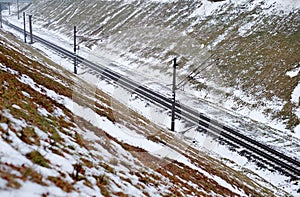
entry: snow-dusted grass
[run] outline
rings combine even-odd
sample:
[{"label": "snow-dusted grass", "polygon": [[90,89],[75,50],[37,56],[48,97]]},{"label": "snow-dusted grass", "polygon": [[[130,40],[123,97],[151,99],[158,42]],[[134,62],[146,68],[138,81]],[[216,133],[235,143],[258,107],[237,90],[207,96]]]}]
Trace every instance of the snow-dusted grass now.
[{"label": "snow-dusted grass", "polygon": [[[0,196],[24,194],[32,196],[104,196],[113,195],[156,196],[176,194],[178,196],[200,196],[209,194],[230,195],[239,194],[243,196],[263,194],[270,195],[270,191],[253,182],[243,175],[228,168],[217,161],[194,149],[180,140],[173,141],[177,137],[171,133],[163,130],[138,114],[131,112],[129,116],[123,111],[127,108],[117,101],[113,102],[119,111],[114,111],[115,120],[111,115],[111,98],[68,72],[48,61],[35,52],[34,55],[37,60],[46,63],[43,65],[21,54],[23,50],[13,50],[13,45],[6,42],[1,39],[0,52],[1,63],[0,74],[2,96],[0,100],[0,146]],[[26,50],[33,50],[23,45]],[[33,55],[28,53],[29,57]]]},{"label": "snow-dusted grass", "polygon": [[[152,4],[145,3],[143,9],[139,10],[128,5],[117,2],[109,2],[108,8],[104,2],[92,4],[81,1],[85,5],[81,7],[91,11],[90,15],[101,13],[101,17],[90,17],[99,20],[91,23],[80,24],[81,33],[88,37],[103,38],[103,42],[97,42],[81,41],[81,48],[85,44],[93,49],[92,54],[81,49],[80,54],[98,63],[103,63],[108,66],[111,60],[115,60],[115,65],[110,67],[115,70],[145,84],[166,95],[170,95],[170,89],[164,87],[171,81],[171,60],[174,55],[181,55],[180,61],[183,67],[178,70],[183,76],[179,81],[188,73],[203,62],[200,71],[193,74],[194,89],[186,86],[184,91],[178,93],[180,101],[193,107],[204,113],[239,130],[249,136],[271,145],[289,155],[299,158],[299,141],[291,136],[290,132],[285,128],[288,124],[292,129],[299,121],[299,113],[297,101],[297,93],[298,73],[285,71],[297,70],[298,62],[297,34],[293,33],[297,28],[297,3],[288,2],[291,9],[281,12],[280,1],[265,2],[262,6],[258,6],[258,1],[230,1],[232,6],[226,7],[228,2],[212,3],[207,1],[199,8],[208,10],[207,15],[200,12],[193,15],[187,21],[183,20],[181,16],[192,14],[199,2],[172,2],[172,12],[167,4],[156,2]],[[41,6],[44,15],[51,19],[50,23],[40,17],[35,17],[35,25],[49,26],[56,38],[44,34],[44,37],[72,50],[72,21],[77,25],[81,21],[89,21],[89,15],[75,15],[81,10],[67,3],[55,1],[61,6],[61,13],[64,18],[54,14],[47,16],[47,11],[52,5]],[[149,104],[140,102],[129,96],[125,102],[140,112],[160,123],[164,127],[170,123],[166,113],[155,112],[151,107],[149,113],[145,113],[141,106]],[[59,59],[61,65],[72,71],[72,64],[62,59],[36,43],[35,46],[44,51],[52,58]],[[238,164],[239,156],[232,156],[232,152],[225,151],[226,147],[216,147],[213,142],[212,148],[217,152],[226,152],[223,156],[227,158],[233,158]],[[116,91],[116,87],[100,82],[100,88],[108,88],[113,97],[122,92]],[[254,123],[244,116],[242,121],[237,119],[232,111],[227,111],[223,108],[231,109],[263,124]],[[93,84],[97,81],[97,77],[79,73]],[[285,180],[280,178],[276,185],[286,185]],[[211,106],[198,101],[199,98],[211,102]],[[296,126],[294,136],[299,138],[299,126]],[[176,26],[179,20],[187,22],[181,27]],[[211,52],[213,61],[204,62]],[[274,81],[268,82],[269,73],[273,74]],[[274,120],[274,115],[280,111],[284,112],[278,117]],[[63,6],[67,5],[69,14],[64,13]],[[288,48],[292,55],[285,51],[285,44],[289,44]],[[287,43],[283,32],[288,32],[287,40],[292,41]],[[249,71],[245,70],[245,64],[250,64]],[[289,119],[286,123],[281,121],[282,117]],[[267,82],[267,88],[263,87],[261,82]],[[271,129],[265,125],[280,129],[280,131]],[[146,22],[151,20],[151,25],[145,27]],[[65,20],[69,21],[70,28],[65,25]],[[276,176],[269,175],[270,182]],[[109,60],[103,60],[101,56],[106,56]],[[273,62],[275,66],[263,64]],[[38,27],[35,32],[43,33]],[[92,8],[96,9],[100,12],[92,12]],[[153,20],[157,27],[151,26]],[[193,138],[196,133],[190,132]],[[284,61],[276,61],[279,57]],[[203,137],[198,141],[201,145]],[[179,130],[185,129],[183,125]],[[139,18],[144,18],[141,23]]]},{"label": "snow-dusted grass", "polygon": [[[147,78],[164,85],[171,81],[171,61],[173,56],[178,56],[180,64],[178,81],[185,80],[190,80],[183,94],[194,94],[197,99],[202,99],[229,110],[233,110],[239,114],[264,123],[271,127],[284,131],[295,131],[294,129],[299,123],[299,118],[296,113],[298,107],[290,104],[290,97],[298,84],[299,75],[292,78],[285,77],[285,73],[299,64],[299,45],[297,41],[297,32],[299,16],[299,2],[294,0],[285,1],[279,0],[266,1],[262,0],[248,1],[228,1],[214,2],[206,1],[157,1],[137,2],[131,1],[119,2],[103,1],[99,2],[81,1],[73,4],[68,1],[61,2],[57,1],[35,2],[27,11],[35,14],[34,20],[35,24],[46,28],[60,40],[63,38],[71,43],[73,25],[78,26],[80,36],[79,43],[92,49],[92,53],[86,54],[83,49],[80,53],[92,60],[109,63],[112,61],[103,61],[103,56],[118,63],[114,69],[137,80],[147,80]],[[64,47],[72,49],[72,45],[61,42]],[[187,75],[195,70],[191,77]],[[189,91],[190,86],[195,87]],[[239,92],[238,96],[233,92]]]}]

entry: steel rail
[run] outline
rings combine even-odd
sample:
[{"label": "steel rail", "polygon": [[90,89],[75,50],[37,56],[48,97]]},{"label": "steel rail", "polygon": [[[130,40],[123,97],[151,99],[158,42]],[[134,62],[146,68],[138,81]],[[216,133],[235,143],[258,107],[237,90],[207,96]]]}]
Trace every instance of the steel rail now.
[{"label": "steel rail", "polygon": [[[283,168],[292,176],[299,178],[300,176],[300,162],[293,158],[289,157],[282,153],[268,146],[248,137],[229,127],[209,118],[203,114],[196,111],[182,104],[176,103],[176,116],[195,124],[207,131],[239,145],[251,151],[261,158],[266,159],[270,162]],[[94,71],[96,71],[104,78],[115,81],[120,86],[135,93],[151,102],[153,102],[163,108],[169,110],[171,110],[172,100],[163,96],[156,92],[138,84],[138,83],[110,70],[102,65],[96,64],[80,56],[77,56],[78,63],[88,67]],[[40,42],[50,48],[70,58],[74,58],[75,54],[40,37],[33,35],[33,39]],[[3,21],[4,24],[23,33],[23,29],[10,23],[7,21]]]}]

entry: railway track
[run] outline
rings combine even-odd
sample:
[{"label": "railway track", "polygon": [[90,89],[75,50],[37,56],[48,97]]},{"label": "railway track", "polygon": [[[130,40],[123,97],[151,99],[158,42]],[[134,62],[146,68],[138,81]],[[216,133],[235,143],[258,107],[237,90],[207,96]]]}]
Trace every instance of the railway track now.
[{"label": "railway track", "polygon": [[[279,171],[286,173],[295,179],[300,179],[300,162],[293,158],[289,157],[282,153],[268,146],[250,138],[231,128],[221,124],[216,121],[209,118],[203,114],[192,109],[187,106],[176,103],[176,116],[196,125],[210,133],[218,136],[234,144],[244,148],[249,152],[259,158],[263,161],[272,165]],[[94,63],[82,57],[77,56],[77,62],[99,73],[102,77],[116,82],[120,86],[161,107],[167,110],[171,110],[172,104],[172,100],[163,96],[158,93],[151,90],[146,87],[140,85],[136,82],[125,77],[103,66]],[[56,51],[69,58],[74,58],[74,53],[52,43],[40,37],[33,35],[33,39]],[[7,21],[3,21],[4,24],[22,33],[23,29],[10,23]]]}]

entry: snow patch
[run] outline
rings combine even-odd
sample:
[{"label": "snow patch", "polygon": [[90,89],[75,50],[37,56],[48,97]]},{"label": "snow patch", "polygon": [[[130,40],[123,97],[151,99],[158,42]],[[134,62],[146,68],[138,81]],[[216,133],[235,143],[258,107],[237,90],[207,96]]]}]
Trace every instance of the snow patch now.
[{"label": "snow patch", "polygon": [[47,117],[47,116],[51,114],[44,108],[39,108],[37,109],[39,113],[43,116]]},{"label": "snow patch", "polygon": [[299,105],[300,90],[300,81],[293,91],[291,97],[291,102],[297,105]]},{"label": "snow patch", "polygon": [[194,11],[191,17],[201,16],[203,17],[207,17],[212,15],[222,10],[222,6],[226,5],[227,4],[231,4],[236,7],[241,5],[245,5],[250,10],[256,7],[254,6],[257,5],[261,5],[265,9],[265,13],[268,14],[281,13],[277,11],[282,11],[286,13],[289,13],[294,11],[295,10],[300,9],[300,1],[298,0],[267,0],[269,1],[261,0],[255,0],[250,2],[246,0],[236,0],[216,2],[212,2],[207,0],[203,0],[202,2],[202,6]]},{"label": "snow patch", "polygon": [[31,165],[31,162],[27,159],[17,150],[16,150],[11,146],[5,142],[4,142],[2,138],[0,138],[0,148],[1,146],[0,152],[1,162],[15,163],[13,164],[21,166],[22,164]]},{"label": "snow patch", "polygon": [[15,104],[13,104],[12,107],[16,109],[20,110],[23,109],[19,106]]},{"label": "snow patch", "polygon": [[296,68],[287,72],[286,71],[286,75],[290,77],[291,78],[295,77],[299,74],[300,68],[299,66],[298,68]]},{"label": "snow patch", "polygon": [[22,91],[22,94],[27,97],[30,98],[31,98],[30,94],[24,91]]},{"label": "snow patch", "polygon": [[19,131],[26,127],[27,125],[25,121],[24,120],[20,120],[13,117],[9,112],[9,110],[4,110],[4,113],[1,114],[1,111],[0,114],[9,119],[13,125],[14,129],[17,129],[15,130]]},{"label": "snow patch", "polygon": [[1,63],[0,64],[0,70],[7,72],[9,72],[9,73],[14,75],[18,75],[18,72],[12,69],[7,67]]},{"label": "snow patch", "polygon": [[[300,124],[294,128],[294,136],[300,139]],[[300,117],[299,115],[298,117]],[[300,111],[300,110],[299,109],[299,111]]]},{"label": "snow patch", "polygon": [[191,17],[201,16],[206,17],[211,15],[215,12],[220,9],[221,6],[226,4],[226,1],[218,2],[212,2],[207,0],[203,0],[205,1],[202,1],[202,3],[201,7],[195,10],[191,15]]}]

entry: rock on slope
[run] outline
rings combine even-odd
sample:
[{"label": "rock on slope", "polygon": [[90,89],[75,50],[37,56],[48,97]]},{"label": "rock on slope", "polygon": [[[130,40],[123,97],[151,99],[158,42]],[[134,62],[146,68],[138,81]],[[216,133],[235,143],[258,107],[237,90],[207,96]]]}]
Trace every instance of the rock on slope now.
[{"label": "rock on slope", "polygon": [[[10,35],[0,32],[0,94],[0,196],[129,196],[213,196],[217,195],[226,196],[272,196],[274,192],[283,196],[282,191],[275,189],[271,191],[252,181],[240,172],[236,172],[217,161],[194,149],[178,139],[174,141],[174,135],[157,127],[147,120],[134,112],[129,116],[122,111],[127,110],[125,106],[119,104],[118,111],[112,112],[112,98],[68,72],[44,57],[36,51],[18,41]],[[146,151],[137,145],[135,141],[142,141],[142,146],[163,147],[171,152],[163,158]],[[129,136],[137,136],[133,141],[127,140]]]}]

